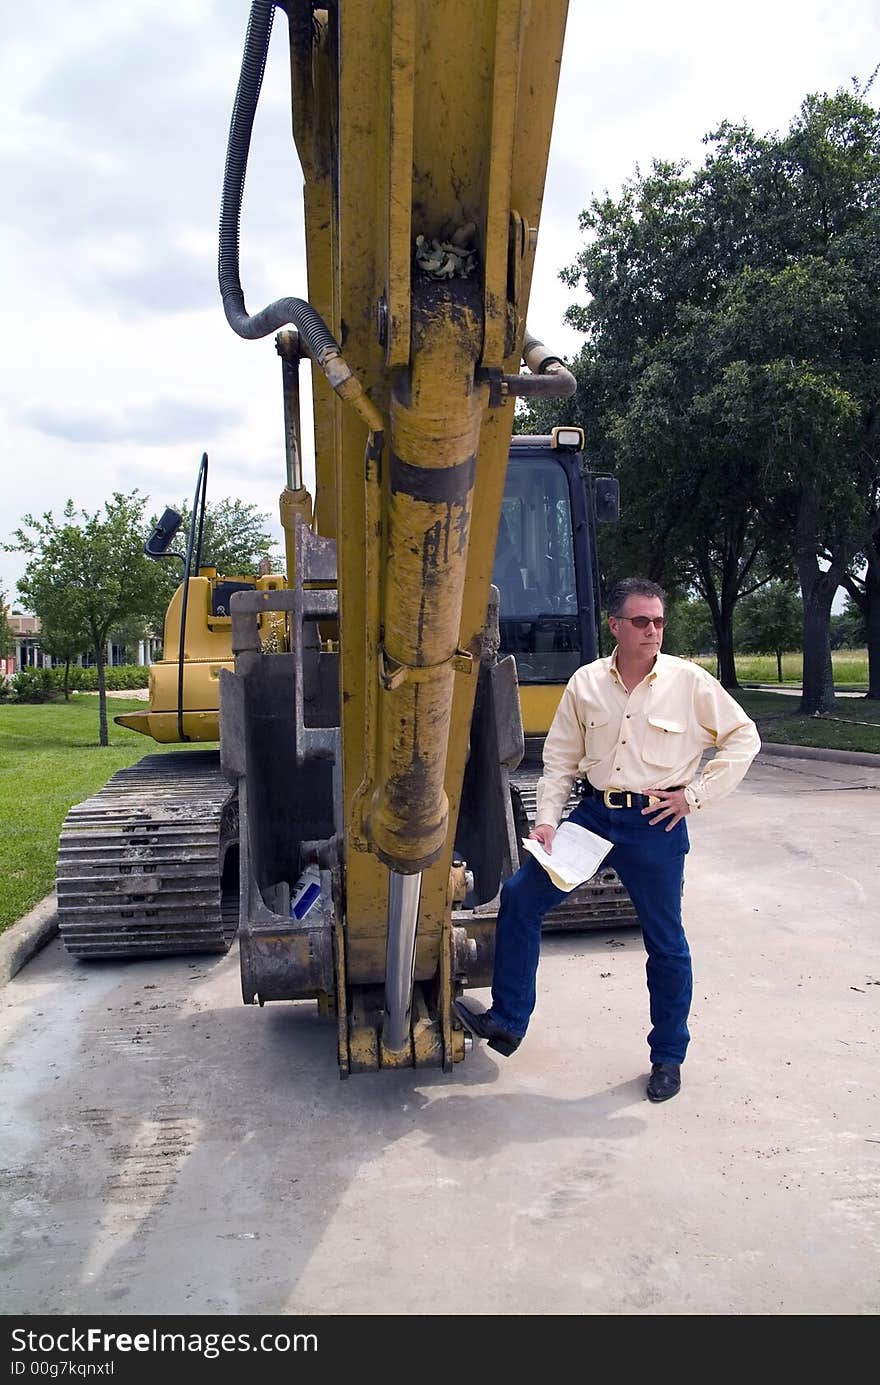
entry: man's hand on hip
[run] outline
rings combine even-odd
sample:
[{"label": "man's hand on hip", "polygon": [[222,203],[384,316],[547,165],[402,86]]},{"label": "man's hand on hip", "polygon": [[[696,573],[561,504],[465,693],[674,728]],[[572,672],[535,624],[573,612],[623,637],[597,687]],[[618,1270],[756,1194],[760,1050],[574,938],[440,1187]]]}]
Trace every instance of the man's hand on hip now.
[{"label": "man's hand on hip", "polygon": [[529,839],[537,840],[548,854],[552,854],[551,848],[556,832],[556,828],[548,824],[537,824],[529,834]]},{"label": "man's hand on hip", "polygon": [[690,806],[685,796],[685,792],[682,788],[674,790],[655,789],[650,791],[652,797],[656,798],[658,802],[641,810],[643,816],[654,814],[650,818],[650,825],[656,825],[665,821],[665,830],[670,832],[690,811]]}]

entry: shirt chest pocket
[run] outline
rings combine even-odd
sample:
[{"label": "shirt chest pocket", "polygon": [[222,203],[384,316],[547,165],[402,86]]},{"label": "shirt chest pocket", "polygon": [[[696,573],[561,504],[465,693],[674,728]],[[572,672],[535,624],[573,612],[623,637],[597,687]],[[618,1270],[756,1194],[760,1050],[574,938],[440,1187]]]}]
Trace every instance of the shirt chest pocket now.
[{"label": "shirt chest pocket", "polygon": [[685,722],[653,716],[647,718],[643,752],[644,760],[653,765],[668,767],[681,763],[684,759],[684,744]]},{"label": "shirt chest pocket", "polygon": [[619,724],[619,718],[613,718],[603,710],[590,715],[586,721],[585,749],[587,761],[593,763],[600,760],[610,753],[616,747]]}]

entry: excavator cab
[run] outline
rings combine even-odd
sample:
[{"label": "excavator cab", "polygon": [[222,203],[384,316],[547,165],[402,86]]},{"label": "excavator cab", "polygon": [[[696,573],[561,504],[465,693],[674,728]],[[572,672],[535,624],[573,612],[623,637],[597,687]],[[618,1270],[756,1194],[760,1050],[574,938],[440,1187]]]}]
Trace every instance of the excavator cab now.
[{"label": "excavator cab", "polygon": [[[544,741],[566,683],[577,668],[602,654],[600,590],[597,544],[598,526],[619,517],[619,487],[616,477],[590,472],[585,458],[583,429],[562,425],[546,435],[512,437],[493,566],[493,583],[499,592],[499,659],[509,658],[515,664],[523,731],[523,753],[508,775],[516,837],[511,852],[511,869],[522,859],[521,840],[532,827]],[[544,917],[544,931],[592,929],[636,924],[638,918],[628,894],[612,867],[601,866],[595,876]],[[497,915],[498,897],[484,899],[472,890],[456,918],[474,933]],[[576,788],[567,809],[576,802]]]},{"label": "excavator cab", "polygon": [[493,581],[499,591],[500,654],[513,656],[516,662],[525,736],[544,738],[566,682],[579,666],[596,658],[601,651],[597,525],[618,518],[618,483],[615,477],[596,475],[588,470],[584,454],[584,433],[579,427],[558,427],[548,436],[516,436],[512,437],[493,570]]}]

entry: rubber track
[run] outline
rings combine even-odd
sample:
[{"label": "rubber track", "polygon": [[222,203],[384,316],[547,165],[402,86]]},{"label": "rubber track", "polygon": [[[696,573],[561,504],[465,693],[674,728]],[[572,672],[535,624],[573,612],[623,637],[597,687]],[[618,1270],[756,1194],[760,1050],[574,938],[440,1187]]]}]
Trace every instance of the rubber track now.
[{"label": "rubber track", "polygon": [[222,899],[221,876],[226,846],[237,840],[237,812],[233,789],[222,775],[218,751],[176,751],[145,756],[140,762],[116,773],[98,793],[69,811],[60,836],[57,869],[57,887],[60,935],[68,951],[77,958],[139,957],[201,952],[226,953],[237,927],[237,895]]},{"label": "rubber track", "polygon": [[[602,929],[612,927],[638,925],[638,918],[631,900],[616,872],[610,867],[602,866],[591,879],[570,893],[560,905],[546,914],[543,921],[543,931]],[[536,807],[536,792],[540,771],[522,768],[512,776],[513,785],[518,789],[529,821],[534,822]],[[569,813],[579,801],[579,796],[573,791],[563,812]]]}]

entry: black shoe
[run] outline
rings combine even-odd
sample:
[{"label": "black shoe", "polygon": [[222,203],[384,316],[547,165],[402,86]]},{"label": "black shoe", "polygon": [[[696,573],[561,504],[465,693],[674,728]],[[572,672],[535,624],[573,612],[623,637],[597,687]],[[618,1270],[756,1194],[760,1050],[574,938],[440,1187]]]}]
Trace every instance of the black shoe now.
[{"label": "black shoe", "polygon": [[476,1037],[487,1040],[489,1047],[505,1056],[510,1056],[520,1045],[521,1037],[512,1034],[497,1024],[487,1011],[479,1013],[473,1011],[460,1000],[454,1000],[452,1008],[466,1029]]},{"label": "black shoe", "polygon": [[651,1075],[647,1085],[647,1097],[654,1102],[662,1102],[677,1095],[681,1087],[680,1072],[680,1065],[673,1063],[658,1063],[652,1065]]}]

